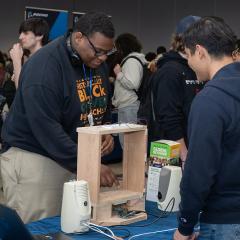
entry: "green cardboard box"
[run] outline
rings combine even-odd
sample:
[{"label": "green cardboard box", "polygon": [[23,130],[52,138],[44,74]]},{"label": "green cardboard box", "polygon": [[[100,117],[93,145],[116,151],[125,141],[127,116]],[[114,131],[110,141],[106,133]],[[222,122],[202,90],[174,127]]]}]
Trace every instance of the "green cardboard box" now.
[{"label": "green cardboard box", "polygon": [[174,141],[168,140],[160,140],[152,142],[151,141],[150,154],[150,164],[151,166],[162,167],[168,165],[173,165],[177,166],[180,164],[179,163],[180,143]]}]

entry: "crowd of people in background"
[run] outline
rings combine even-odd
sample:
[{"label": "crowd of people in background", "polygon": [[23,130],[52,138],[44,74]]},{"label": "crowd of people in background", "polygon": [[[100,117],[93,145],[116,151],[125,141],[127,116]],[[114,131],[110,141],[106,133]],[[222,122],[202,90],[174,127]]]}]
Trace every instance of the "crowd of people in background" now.
[{"label": "crowd of people in background", "polygon": [[[62,194],[62,184],[73,176],[76,170],[77,140],[75,129],[80,126],[99,125],[111,122],[111,107],[118,109],[118,123],[137,123],[140,102],[137,93],[144,74],[143,65],[147,65],[152,74],[151,87],[155,120],[161,127],[157,137],[181,142],[180,157],[184,173],[186,161],[186,174],[183,178],[181,189],[182,201],[180,205],[179,227],[174,236],[174,240],[187,240],[194,239],[193,228],[197,221],[199,212],[204,208],[201,221],[210,224],[200,226],[207,231],[212,231],[214,223],[228,224],[221,213],[222,208],[227,214],[228,221],[239,226],[240,212],[239,204],[240,198],[240,183],[232,177],[231,169],[226,174],[227,164],[223,164],[223,154],[236,169],[240,166],[231,162],[238,159],[236,150],[240,135],[237,123],[239,111],[238,96],[239,85],[235,82],[240,80],[240,70],[239,63],[233,63],[240,61],[240,42],[222,19],[213,17],[187,16],[178,23],[172,37],[169,50],[162,46],[157,47],[156,52],[142,53],[143,46],[140,39],[131,33],[121,33],[114,41],[115,31],[110,19],[101,13],[88,13],[81,18],[72,31],[48,44],[49,26],[42,18],[30,18],[21,24],[19,30],[19,42],[13,45],[7,54],[0,52],[0,128],[4,124],[2,134],[3,156],[1,160],[1,169],[4,186],[4,192],[7,204],[17,210],[25,222],[59,214]],[[111,186],[119,183],[110,168],[102,164],[101,169],[101,186]],[[114,148],[113,137],[106,135],[102,141],[102,156],[109,154]],[[195,166],[201,169],[205,179],[200,182],[190,170],[195,168],[196,176],[202,178]],[[232,86],[218,84],[221,78],[231,80]],[[197,157],[208,148],[205,161]],[[46,181],[52,182],[51,192],[45,188]],[[226,183],[220,179],[223,174],[230,181]],[[14,192],[20,182],[22,191]],[[202,192],[194,191],[193,182]],[[202,129],[207,125],[212,127],[207,132]],[[19,169],[23,169],[21,176],[17,176]],[[120,135],[120,143],[123,148],[123,139]],[[196,151],[196,145],[204,149]],[[45,201],[38,202],[42,195]],[[230,214],[237,209],[236,215]],[[228,109],[224,107],[224,103],[228,105]],[[30,195],[24,195],[25,190]],[[221,235],[223,231],[218,229]],[[43,173],[47,170],[48,174]]]}]

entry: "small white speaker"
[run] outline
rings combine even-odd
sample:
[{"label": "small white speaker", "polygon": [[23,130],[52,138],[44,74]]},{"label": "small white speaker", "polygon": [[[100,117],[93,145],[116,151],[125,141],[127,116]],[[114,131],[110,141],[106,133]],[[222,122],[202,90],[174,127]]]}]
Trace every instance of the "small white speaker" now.
[{"label": "small white speaker", "polygon": [[158,202],[158,208],[163,211],[168,211],[168,212],[172,210],[174,212],[179,210],[180,198],[180,183],[182,176],[182,170],[180,167],[174,166],[165,166],[161,169],[159,181]]},{"label": "small white speaker", "polygon": [[61,230],[66,233],[74,233],[85,232],[90,229],[83,223],[87,223],[90,221],[91,213],[91,206],[88,185],[87,181],[81,180],[79,181],[73,181],[64,183],[63,194],[62,206],[61,213]]}]

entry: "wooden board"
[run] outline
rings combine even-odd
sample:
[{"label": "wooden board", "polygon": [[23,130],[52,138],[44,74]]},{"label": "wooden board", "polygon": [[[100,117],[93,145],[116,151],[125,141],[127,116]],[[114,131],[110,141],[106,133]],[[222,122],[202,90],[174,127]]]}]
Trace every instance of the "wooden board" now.
[{"label": "wooden board", "polygon": [[101,192],[99,195],[99,200],[98,204],[102,205],[103,204],[119,204],[127,202],[129,200],[138,199],[142,198],[143,194],[142,192],[137,192],[125,190],[117,190],[115,191],[111,191]]},{"label": "wooden board", "polygon": [[128,132],[139,131],[143,131],[148,128],[144,125],[134,124],[127,123],[124,123],[120,124],[114,124],[95,126],[87,127],[83,127],[77,128],[77,132],[79,133],[96,134],[102,134],[100,135],[116,133]]},{"label": "wooden board", "polygon": [[104,226],[124,225],[127,225],[136,222],[144,220],[148,219],[147,218],[147,214],[145,213],[140,213],[132,217],[127,219],[121,218],[120,217],[116,215],[109,218],[98,220],[91,220],[91,222],[92,222],[99,225]]},{"label": "wooden board", "polygon": [[100,188],[100,178],[101,156],[101,135],[95,135],[83,133],[78,135],[78,151],[77,174],[77,180],[84,180],[88,182],[90,193],[90,198],[92,203],[97,203],[98,201],[99,194]]}]

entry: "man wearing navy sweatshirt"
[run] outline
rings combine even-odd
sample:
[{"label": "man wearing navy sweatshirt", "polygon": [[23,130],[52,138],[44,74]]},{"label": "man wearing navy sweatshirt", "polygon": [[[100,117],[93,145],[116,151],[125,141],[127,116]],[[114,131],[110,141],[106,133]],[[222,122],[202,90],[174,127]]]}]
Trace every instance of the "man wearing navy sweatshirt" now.
[{"label": "man wearing navy sweatshirt", "polygon": [[[108,16],[102,13],[88,13],[81,17],[74,27],[73,31],[53,41],[36,52],[24,65],[20,75],[20,84],[13,104],[3,127],[2,136],[8,150],[1,155],[1,169],[3,182],[4,194],[7,205],[17,210],[22,219],[26,222],[60,214],[63,187],[63,183],[69,180],[76,171],[77,161],[77,137],[76,128],[92,125],[99,125],[111,121],[109,105],[109,84],[104,62],[110,54],[114,53],[114,27]],[[117,181],[111,169],[101,164],[100,185],[110,186]],[[111,135],[105,135],[102,139],[102,157],[113,150],[113,139]],[[89,145],[89,154],[95,150]],[[91,174],[91,168],[88,173]]]},{"label": "man wearing navy sweatshirt", "polygon": [[179,225],[174,235],[174,240],[191,240],[196,238],[194,231],[194,227],[200,220],[200,232],[198,240],[227,240],[240,239],[240,176],[239,172],[240,166],[240,63],[233,63],[231,54],[234,49],[235,40],[235,35],[229,27],[222,19],[215,17],[205,17],[194,24],[185,32],[183,38],[189,64],[196,73],[200,81],[210,80],[194,100],[190,111],[188,132],[189,140],[189,150],[181,184],[181,197],[180,210],[178,218]]}]

